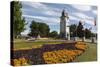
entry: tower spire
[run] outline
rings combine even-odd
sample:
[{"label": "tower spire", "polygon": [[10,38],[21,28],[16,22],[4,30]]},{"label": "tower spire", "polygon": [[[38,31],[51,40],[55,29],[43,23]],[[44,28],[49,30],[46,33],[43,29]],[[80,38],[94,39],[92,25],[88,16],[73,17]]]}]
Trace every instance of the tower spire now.
[{"label": "tower spire", "polygon": [[65,12],[65,8],[64,10],[63,8],[61,17],[67,17],[65,18],[69,19],[68,15],[69,14]]},{"label": "tower spire", "polygon": [[67,16],[65,14],[65,9],[63,9],[62,13],[62,17],[63,17]]}]

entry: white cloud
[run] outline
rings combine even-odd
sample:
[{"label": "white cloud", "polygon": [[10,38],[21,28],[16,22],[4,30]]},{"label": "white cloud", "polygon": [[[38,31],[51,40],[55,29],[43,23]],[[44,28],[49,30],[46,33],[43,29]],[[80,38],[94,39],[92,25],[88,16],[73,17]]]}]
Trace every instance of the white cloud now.
[{"label": "white cloud", "polygon": [[93,17],[91,16],[89,16],[83,13],[79,12],[76,12],[72,14],[74,15],[80,19],[93,19]]},{"label": "white cloud", "polygon": [[22,9],[25,14],[25,12],[29,13],[27,12],[32,12],[32,10],[34,15],[34,12],[39,13],[50,16],[56,16],[57,17],[61,15],[59,13],[60,9],[52,7],[49,6],[42,3],[36,2],[24,2],[21,4],[26,5],[27,5],[31,7],[30,11],[29,8],[24,9],[26,8]]},{"label": "white cloud", "polygon": [[69,19],[72,20],[77,20],[79,19],[71,15],[69,15]]},{"label": "white cloud", "polygon": [[47,5],[44,5],[38,2],[30,2],[26,1],[28,2],[22,2],[23,5],[25,5],[35,8],[40,8],[41,6],[41,9],[49,9],[45,6]]},{"label": "white cloud", "polygon": [[24,35],[27,35],[29,32],[29,30],[26,30],[20,34]]},{"label": "white cloud", "polygon": [[[73,13],[73,16],[70,17],[75,20],[81,20],[88,24],[94,25],[94,17],[88,16],[86,14],[83,13],[77,12],[76,13]],[[76,17],[73,17],[73,16],[76,16]],[[76,17],[77,17],[77,18]]]},{"label": "white cloud", "polygon": [[45,14],[51,16],[59,17],[60,15],[61,14],[52,10],[47,10],[49,11],[42,12]]},{"label": "white cloud", "polygon": [[50,25],[54,25],[58,23],[60,23],[60,22],[59,18],[56,18],[52,17],[54,18],[50,17],[38,16],[25,15],[21,15],[24,17],[29,18],[34,18],[32,19],[36,18],[34,19],[40,19],[46,23]]},{"label": "white cloud", "polygon": [[72,7],[74,7],[76,9],[80,11],[90,11],[91,10],[91,6],[81,5],[72,5]]},{"label": "white cloud", "polygon": [[96,15],[97,15],[97,10],[93,10],[92,12]]}]

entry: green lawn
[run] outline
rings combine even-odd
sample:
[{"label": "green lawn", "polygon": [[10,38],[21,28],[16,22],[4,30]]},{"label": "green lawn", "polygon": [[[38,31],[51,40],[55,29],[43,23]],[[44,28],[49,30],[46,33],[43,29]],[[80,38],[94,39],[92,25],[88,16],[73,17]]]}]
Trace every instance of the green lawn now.
[{"label": "green lawn", "polygon": [[14,43],[14,49],[18,49],[16,50],[21,49],[31,49],[33,46],[40,47],[45,44],[58,44],[63,42],[57,41],[58,42],[52,41],[49,42],[45,41],[37,41],[39,42],[30,41],[20,40],[22,41],[18,40],[15,42]]},{"label": "green lawn", "polygon": [[81,55],[77,58],[75,59],[80,62],[93,61],[97,61],[97,44],[89,43],[87,43],[88,47],[86,51]]}]

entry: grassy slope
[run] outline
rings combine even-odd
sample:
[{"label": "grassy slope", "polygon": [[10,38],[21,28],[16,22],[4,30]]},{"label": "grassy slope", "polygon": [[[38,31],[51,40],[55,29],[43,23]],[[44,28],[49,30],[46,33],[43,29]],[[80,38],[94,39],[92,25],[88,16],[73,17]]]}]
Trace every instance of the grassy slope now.
[{"label": "grassy slope", "polygon": [[92,43],[87,43],[88,47],[86,51],[81,55],[77,58],[76,58],[79,62],[90,61],[96,61],[97,59],[97,45]]}]

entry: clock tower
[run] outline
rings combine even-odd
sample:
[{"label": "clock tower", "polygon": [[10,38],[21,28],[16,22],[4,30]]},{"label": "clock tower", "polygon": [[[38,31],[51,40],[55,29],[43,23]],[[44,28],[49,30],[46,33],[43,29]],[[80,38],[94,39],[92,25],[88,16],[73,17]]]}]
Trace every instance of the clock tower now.
[{"label": "clock tower", "polygon": [[63,10],[60,18],[60,36],[61,38],[70,40],[69,25],[68,20],[69,19],[68,14],[64,11],[66,10]]}]

